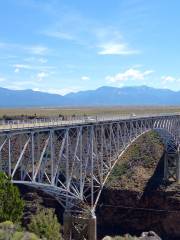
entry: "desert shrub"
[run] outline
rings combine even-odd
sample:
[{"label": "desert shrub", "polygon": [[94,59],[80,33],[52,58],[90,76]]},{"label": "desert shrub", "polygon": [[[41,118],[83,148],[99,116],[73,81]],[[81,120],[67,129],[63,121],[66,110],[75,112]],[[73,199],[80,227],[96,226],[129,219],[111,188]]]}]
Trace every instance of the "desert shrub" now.
[{"label": "desert shrub", "polygon": [[14,225],[11,221],[8,221],[0,223],[0,240],[41,240],[33,233],[32,233],[21,231],[19,226],[15,224]]},{"label": "desert shrub", "polygon": [[32,217],[30,224],[28,226],[29,231],[33,232],[41,238],[44,238],[48,240],[62,240],[62,238],[60,232],[61,225],[60,225],[56,216],[53,210],[51,209],[41,209],[41,211]]},{"label": "desert shrub", "polygon": [[40,240],[34,233],[24,232],[15,232],[12,238],[12,240]]},{"label": "desert shrub", "polygon": [[0,223],[0,240],[4,240],[5,239],[9,240],[12,236],[14,231],[14,226],[12,222],[11,221],[8,221]]},{"label": "desert shrub", "polygon": [[0,222],[6,221],[8,220],[14,222],[19,222],[22,216],[24,207],[24,201],[20,198],[20,194],[18,188],[12,184],[12,183],[9,177],[8,177],[3,173],[1,171],[0,176]]},{"label": "desert shrub", "polygon": [[10,221],[4,221],[6,222],[1,222],[0,225],[0,230],[3,230],[12,232],[14,229],[14,224]]},{"label": "desert shrub", "polygon": [[127,163],[123,163],[121,164],[117,164],[113,170],[112,171],[111,175],[109,176],[108,183],[113,183],[111,182],[117,181],[115,180],[124,174],[126,174],[128,170],[128,165]]}]

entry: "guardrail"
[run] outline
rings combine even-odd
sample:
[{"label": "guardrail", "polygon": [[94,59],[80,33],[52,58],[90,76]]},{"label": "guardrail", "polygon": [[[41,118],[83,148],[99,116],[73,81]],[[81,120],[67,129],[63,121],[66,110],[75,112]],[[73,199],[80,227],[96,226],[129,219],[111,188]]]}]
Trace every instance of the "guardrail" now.
[{"label": "guardrail", "polygon": [[11,120],[7,121],[1,120],[0,123],[0,131],[11,130],[19,129],[40,128],[58,126],[63,126],[72,125],[93,123],[100,122],[111,121],[115,121],[129,119],[135,119],[140,118],[168,116],[179,115],[180,117],[180,112],[176,112],[174,113],[170,113],[154,114],[150,114],[136,115],[132,114],[120,115],[110,115],[84,116],[80,116],[72,117],[68,119],[58,118],[35,119],[27,120]]}]

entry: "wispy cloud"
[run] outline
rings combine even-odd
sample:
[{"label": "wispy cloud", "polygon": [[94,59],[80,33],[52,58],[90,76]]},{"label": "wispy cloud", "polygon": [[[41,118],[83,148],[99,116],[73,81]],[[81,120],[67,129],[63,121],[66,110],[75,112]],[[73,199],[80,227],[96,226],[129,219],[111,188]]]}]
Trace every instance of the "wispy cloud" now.
[{"label": "wispy cloud", "polygon": [[122,33],[114,27],[109,26],[111,27],[106,26],[106,27],[97,28],[95,31],[95,32],[97,39],[98,44],[97,45],[98,50],[99,48],[98,54],[103,55],[127,55],[138,54],[141,52],[138,50],[130,48],[128,43],[124,40],[124,37]]},{"label": "wispy cloud", "polygon": [[72,41],[74,43],[82,45],[88,45],[88,43],[86,37],[87,35],[91,35],[90,31],[91,33],[92,24],[87,17],[83,17],[80,13],[74,10],[69,8],[65,8],[63,12],[62,11],[60,15],[58,12],[58,18],[57,16],[56,20],[52,21],[52,24],[46,27],[39,32],[47,37],[51,37],[60,40]]},{"label": "wispy cloud", "polygon": [[32,57],[27,57],[23,59],[24,61],[25,62],[33,64],[36,63],[44,64],[48,62],[48,59],[42,56],[43,57],[35,56],[30,56]]},{"label": "wispy cloud", "polygon": [[55,69],[56,68],[55,66],[43,65],[39,65],[23,64],[18,64],[20,63],[11,65],[14,69],[14,70],[17,74],[20,70],[37,70],[42,71]]},{"label": "wispy cloud", "polygon": [[90,77],[86,76],[81,76],[81,80],[85,81],[90,80]]},{"label": "wispy cloud", "polygon": [[41,81],[49,75],[48,73],[44,72],[39,72],[37,75],[37,80],[40,81]]},{"label": "wispy cloud", "polygon": [[12,66],[14,69],[14,73],[18,74],[21,70],[31,70],[34,68],[30,65],[26,64],[13,64]]},{"label": "wispy cloud", "polygon": [[23,52],[26,53],[33,55],[37,55],[42,56],[49,53],[50,51],[50,49],[49,48],[45,46],[40,44],[38,45],[24,45],[16,43],[12,43],[0,42],[0,48],[8,50],[16,50],[16,51],[18,50]]},{"label": "wispy cloud", "polygon": [[121,72],[112,76],[107,76],[106,79],[108,82],[114,83],[119,82],[123,82],[129,80],[139,80],[141,81],[145,79],[145,77],[146,77],[153,73],[153,71],[152,70],[140,71],[139,69],[135,69],[131,68],[123,72]]},{"label": "wispy cloud", "polygon": [[28,51],[30,54],[35,55],[44,55],[48,53],[49,49],[46,47],[39,45],[35,46],[25,46],[24,49]]},{"label": "wispy cloud", "polygon": [[139,54],[139,52],[140,51],[131,49],[126,45],[128,44],[121,43],[117,43],[110,42],[106,43],[99,45],[100,51],[99,50],[98,54],[103,55],[130,55]]},{"label": "wispy cloud", "polygon": [[0,58],[2,60],[12,60],[18,58],[18,56],[13,55],[9,55],[7,54],[5,55],[1,55]]},{"label": "wispy cloud", "polygon": [[15,68],[14,72],[17,73],[21,72],[20,71],[20,69],[19,68]]},{"label": "wispy cloud", "polygon": [[165,87],[163,88],[168,88],[176,90],[180,87],[180,77],[176,77],[169,75],[165,76],[162,76],[161,79],[161,86]]},{"label": "wispy cloud", "polygon": [[128,44],[123,41],[121,33],[115,29],[113,29],[110,27],[92,27],[94,26],[88,27],[89,26],[81,28],[76,31],[72,26],[73,32],[71,29],[67,29],[63,32],[57,30],[53,31],[45,32],[46,36],[57,38],[57,39],[71,41],[77,43],[78,45],[82,45],[87,47],[97,49],[97,53],[100,55],[131,55],[138,54],[141,52],[138,50],[130,48]]},{"label": "wispy cloud", "polygon": [[61,40],[66,40],[79,45],[82,45],[95,50],[97,54],[102,55],[126,55],[139,54],[140,51],[129,46],[130,44],[124,39],[125,37],[123,33],[116,26],[112,26],[104,25],[93,19],[88,19],[88,18],[76,13],[71,13],[67,12],[63,13],[61,17],[59,17],[59,21],[55,22],[45,30],[41,30],[41,34]]},{"label": "wispy cloud", "polygon": [[31,65],[23,64],[15,64],[12,66],[16,69],[32,69],[33,67]]},{"label": "wispy cloud", "polygon": [[162,76],[161,79],[163,83],[172,83],[178,81],[180,81],[180,79],[178,79],[172,76]]},{"label": "wispy cloud", "polygon": [[44,34],[47,36],[56,38],[60,39],[69,40],[74,40],[74,36],[71,34],[67,32],[63,32],[56,30],[54,31],[44,31]]}]

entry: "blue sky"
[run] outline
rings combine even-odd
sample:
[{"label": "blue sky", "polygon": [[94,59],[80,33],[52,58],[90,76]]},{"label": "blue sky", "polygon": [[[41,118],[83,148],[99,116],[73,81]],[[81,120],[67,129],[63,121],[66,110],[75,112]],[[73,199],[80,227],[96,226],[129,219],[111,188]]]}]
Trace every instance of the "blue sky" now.
[{"label": "blue sky", "polygon": [[97,88],[105,85],[117,87],[140,85],[145,85],[160,88],[169,88],[173,90],[180,90],[180,26],[180,13],[179,15],[180,4],[180,0],[152,0],[148,1],[142,0],[8,0],[0,2],[0,86],[12,89],[31,89],[55,93],[64,94],[70,92]]}]

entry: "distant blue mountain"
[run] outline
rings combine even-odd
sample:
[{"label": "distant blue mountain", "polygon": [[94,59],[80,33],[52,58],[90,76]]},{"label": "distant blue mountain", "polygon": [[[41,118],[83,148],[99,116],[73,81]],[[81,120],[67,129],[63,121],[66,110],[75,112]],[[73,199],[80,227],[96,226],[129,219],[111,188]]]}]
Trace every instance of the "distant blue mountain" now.
[{"label": "distant blue mountain", "polygon": [[167,89],[158,89],[152,88],[145,86],[142,86],[138,87],[125,87],[121,88],[109,87],[103,87],[99,88],[96,90],[87,91],[83,91],[76,93],[71,93],[66,95],[66,98],[75,105],[93,105],[91,106],[98,105],[179,105],[180,103],[180,90],[179,92],[175,92]]},{"label": "distant blue mountain", "polygon": [[11,90],[4,88],[0,88],[0,107],[23,107],[28,106],[26,107],[35,106],[56,106],[65,104],[63,96],[58,95],[56,94],[52,94],[30,90]]},{"label": "distant blue mountain", "polygon": [[20,107],[43,106],[80,106],[119,105],[180,105],[180,91],[176,92],[168,89],[159,89],[151,88],[146,86],[132,87],[127,87],[119,88],[111,87],[105,86],[107,87],[101,87],[95,90],[82,91],[75,93],[70,93],[64,96],[56,94],[52,94],[30,90],[11,90],[3,88],[0,88],[0,107]]}]

